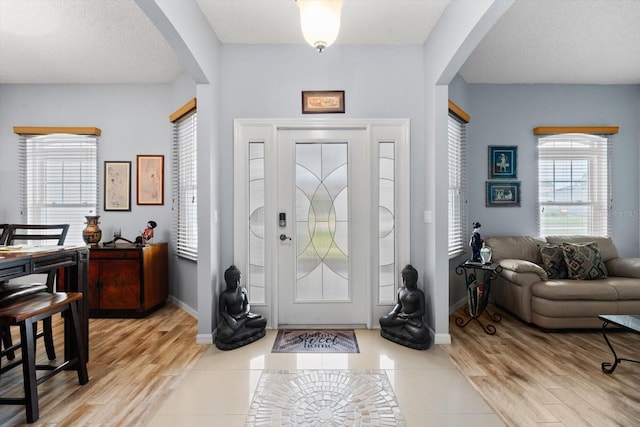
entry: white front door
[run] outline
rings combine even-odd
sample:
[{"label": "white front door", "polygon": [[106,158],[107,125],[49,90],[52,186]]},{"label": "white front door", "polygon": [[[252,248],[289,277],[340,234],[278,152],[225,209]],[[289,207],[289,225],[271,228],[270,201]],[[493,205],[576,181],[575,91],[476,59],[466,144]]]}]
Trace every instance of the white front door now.
[{"label": "white front door", "polygon": [[394,304],[396,290],[401,281],[398,273],[409,260],[409,124],[407,120],[301,120],[239,119],[234,121],[234,262],[243,272],[241,284],[248,289],[252,310],[266,316],[271,327],[286,325],[347,325],[372,327]]},{"label": "white front door", "polygon": [[371,263],[370,227],[372,182],[366,178],[370,172],[367,161],[365,128],[340,130],[282,130],[278,132],[278,213],[286,222],[279,226],[278,269],[279,299],[278,317],[281,325],[366,325],[370,297],[369,290]]}]

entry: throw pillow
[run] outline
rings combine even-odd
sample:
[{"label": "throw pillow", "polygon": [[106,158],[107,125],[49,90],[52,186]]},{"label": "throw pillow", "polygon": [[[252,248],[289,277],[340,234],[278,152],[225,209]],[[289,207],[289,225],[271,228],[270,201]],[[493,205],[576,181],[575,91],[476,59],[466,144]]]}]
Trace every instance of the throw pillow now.
[{"label": "throw pillow", "polygon": [[565,261],[567,265],[569,278],[573,279],[588,280],[606,278],[608,274],[596,242],[591,242],[582,244],[570,243],[563,243],[562,245]]},{"label": "throw pillow", "polygon": [[567,265],[565,261],[563,248],[558,245],[552,244],[548,244],[540,247],[540,252],[542,260],[542,265],[548,275],[549,279],[565,279],[569,277]]}]

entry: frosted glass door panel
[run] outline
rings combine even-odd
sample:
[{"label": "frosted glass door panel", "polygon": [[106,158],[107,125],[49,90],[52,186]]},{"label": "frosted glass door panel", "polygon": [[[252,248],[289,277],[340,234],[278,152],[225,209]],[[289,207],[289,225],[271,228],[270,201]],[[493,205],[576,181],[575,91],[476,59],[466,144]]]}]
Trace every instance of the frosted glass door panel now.
[{"label": "frosted glass door panel", "polygon": [[297,258],[295,301],[348,301],[350,297],[349,279],[348,222],[348,150],[347,143],[296,143],[296,226]]},{"label": "frosted glass door panel", "polygon": [[389,303],[394,301],[396,288],[395,263],[396,254],[395,229],[395,167],[394,142],[380,142],[379,147],[379,258],[379,303]]},{"label": "frosted glass door panel", "polygon": [[264,303],[266,299],[265,286],[265,260],[264,256],[265,248],[264,234],[265,224],[264,210],[265,190],[264,185],[265,181],[264,174],[264,143],[260,142],[253,142],[249,144],[249,274],[248,281],[249,295],[251,303]]}]

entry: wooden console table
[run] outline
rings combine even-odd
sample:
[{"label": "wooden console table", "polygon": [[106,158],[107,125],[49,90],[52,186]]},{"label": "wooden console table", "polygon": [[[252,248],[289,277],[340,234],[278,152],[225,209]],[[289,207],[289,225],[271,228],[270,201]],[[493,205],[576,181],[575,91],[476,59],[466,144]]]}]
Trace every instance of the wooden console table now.
[{"label": "wooden console table", "polygon": [[157,243],[150,246],[137,246],[129,244],[112,244],[105,246],[94,246],[90,248],[88,299],[90,317],[143,317],[164,305],[168,297],[168,243]]}]

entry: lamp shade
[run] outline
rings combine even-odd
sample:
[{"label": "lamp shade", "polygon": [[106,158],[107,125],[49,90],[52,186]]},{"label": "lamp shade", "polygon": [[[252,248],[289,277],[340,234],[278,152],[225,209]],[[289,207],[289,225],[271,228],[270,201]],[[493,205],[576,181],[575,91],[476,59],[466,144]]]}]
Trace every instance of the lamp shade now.
[{"label": "lamp shade", "polygon": [[309,44],[317,49],[320,53],[335,41],[339,33],[341,12],[343,0],[295,0],[300,10],[301,26],[304,38]]}]

